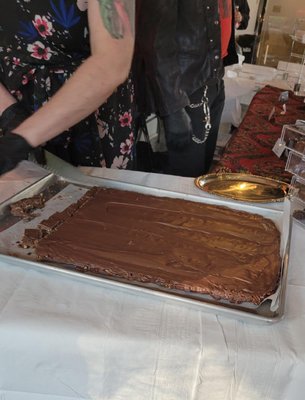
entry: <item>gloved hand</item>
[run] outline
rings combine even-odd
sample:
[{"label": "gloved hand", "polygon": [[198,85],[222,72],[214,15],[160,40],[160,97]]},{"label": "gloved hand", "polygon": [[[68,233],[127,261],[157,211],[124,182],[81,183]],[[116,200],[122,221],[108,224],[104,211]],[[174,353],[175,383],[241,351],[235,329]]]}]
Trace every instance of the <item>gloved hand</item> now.
[{"label": "gloved hand", "polygon": [[[31,115],[20,102],[16,102],[4,110],[0,118],[0,133],[4,134],[13,130],[17,127],[26,119]],[[43,166],[46,162],[43,148],[39,146],[31,150],[32,160]],[[0,168],[0,174],[1,172],[1,167]],[[0,156],[1,161],[1,155]],[[1,162],[0,160],[0,166]]]},{"label": "gloved hand", "polygon": [[30,114],[22,105],[20,102],[16,102],[4,110],[1,116],[0,117],[0,130],[1,128],[3,135],[6,132],[14,130],[17,126],[21,124]]},{"label": "gloved hand", "polygon": [[11,132],[7,132],[4,136],[0,137],[0,175],[13,169],[17,166],[19,162],[28,158],[28,153],[34,149],[22,136]]},{"label": "gloved hand", "polygon": [[164,126],[167,148],[170,150],[182,150],[190,143],[192,134],[192,125],[191,120],[186,110],[183,108],[174,113],[169,115],[162,118]]}]

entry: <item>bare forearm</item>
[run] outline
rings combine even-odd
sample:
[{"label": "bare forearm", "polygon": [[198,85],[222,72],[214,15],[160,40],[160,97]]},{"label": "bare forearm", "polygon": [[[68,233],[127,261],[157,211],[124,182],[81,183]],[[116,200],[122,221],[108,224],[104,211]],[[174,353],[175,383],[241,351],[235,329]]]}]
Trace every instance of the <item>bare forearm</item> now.
[{"label": "bare forearm", "polygon": [[72,126],[84,118],[99,107],[112,93],[117,86],[127,77],[128,67],[115,66],[108,54],[104,59],[102,68],[99,56],[93,56],[86,60],[86,61],[65,84],[51,100],[23,123],[15,129],[15,132],[21,135],[34,147],[39,145],[51,139]]},{"label": "bare forearm", "polygon": [[[72,76],[52,98],[49,102],[45,104],[35,113],[19,125],[8,129],[5,135],[0,138],[0,174],[10,171],[21,161],[26,159],[32,148],[44,143],[76,124],[98,108],[127,77],[131,63],[134,41],[134,28],[135,0],[87,0],[82,6],[88,6],[88,22],[90,37],[91,56],[85,60]],[[0,107],[6,108],[14,102],[14,98],[9,95],[4,86],[0,86]]]},{"label": "bare forearm", "polygon": [[[53,97],[48,103],[43,106],[34,114],[23,123],[17,127],[14,131],[25,138],[31,145],[35,147],[51,139],[76,124],[98,108],[127,77],[130,68],[134,44],[133,31],[133,22],[128,16],[134,16],[134,0],[124,0],[120,1],[108,0],[88,0],[88,16],[90,31],[91,56],[77,69],[73,75]],[[119,28],[118,32],[113,32],[113,28]],[[108,21],[113,22],[108,26]]]}]

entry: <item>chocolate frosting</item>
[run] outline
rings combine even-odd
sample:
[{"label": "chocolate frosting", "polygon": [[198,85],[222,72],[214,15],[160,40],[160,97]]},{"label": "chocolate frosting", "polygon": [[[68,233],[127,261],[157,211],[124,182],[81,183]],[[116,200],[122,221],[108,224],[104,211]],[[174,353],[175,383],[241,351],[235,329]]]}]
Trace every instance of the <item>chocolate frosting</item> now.
[{"label": "chocolate frosting", "polygon": [[61,213],[56,214],[58,223],[54,223],[54,215],[52,222],[53,230],[38,242],[36,252],[39,259],[74,265],[76,270],[99,275],[117,277],[137,282],[152,283],[166,288],[208,294],[218,299],[225,299],[235,303],[248,302],[258,304],[267,296],[274,292],[278,281],[281,261],[279,253],[280,243],[280,234],[273,222],[259,215],[236,211],[225,207],[210,205],[183,200],[145,195],[131,192],[100,188],[93,188],[78,202]]}]

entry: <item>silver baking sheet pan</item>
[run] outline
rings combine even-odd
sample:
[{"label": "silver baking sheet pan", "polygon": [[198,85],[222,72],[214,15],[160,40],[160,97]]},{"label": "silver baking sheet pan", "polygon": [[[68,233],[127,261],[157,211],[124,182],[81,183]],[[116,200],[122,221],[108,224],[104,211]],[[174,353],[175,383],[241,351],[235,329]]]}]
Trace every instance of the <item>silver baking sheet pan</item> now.
[{"label": "silver baking sheet pan", "polygon": [[[54,174],[51,174],[19,193],[0,205],[0,261],[28,268],[42,269],[62,274],[69,275],[85,280],[93,280],[105,285],[122,288],[139,292],[144,292],[198,306],[202,308],[202,310],[232,317],[246,321],[272,323],[279,321],[284,315],[286,286],[288,262],[288,250],[290,234],[290,212],[283,210],[274,210],[250,204],[243,204],[225,199],[218,199],[186,194],[138,185],[98,178],[86,185],[72,183],[65,179],[59,177]],[[216,300],[210,296],[163,288],[153,284],[128,281],[105,276],[97,276],[75,270],[75,266],[62,265],[36,261],[35,250],[22,248],[18,246],[24,234],[24,229],[34,228],[42,221],[56,212],[61,211],[79,199],[93,183],[100,186],[131,191],[158,196],[176,198],[223,206],[251,213],[259,214],[272,220],[276,225],[281,233],[281,255],[282,259],[281,274],[278,287],[275,293],[267,298],[258,306],[249,303],[235,304],[221,300]],[[9,210],[11,204],[23,198],[28,198],[42,192],[47,201],[43,209],[35,211],[35,215],[32,219],[28,220],[12,216]]]}]

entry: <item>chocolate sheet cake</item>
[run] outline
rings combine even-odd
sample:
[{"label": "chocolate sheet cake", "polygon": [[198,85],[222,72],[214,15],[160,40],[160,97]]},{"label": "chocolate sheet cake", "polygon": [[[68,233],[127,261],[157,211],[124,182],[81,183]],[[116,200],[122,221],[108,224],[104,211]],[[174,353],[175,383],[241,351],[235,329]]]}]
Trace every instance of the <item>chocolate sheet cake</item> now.
[{"label": "chocolate sheet cake", "polygon": [[267,296],[274,292],[278,282],[280,267],[280,233],[273,222],[259,215],[236,211],[225,207],[203,204],[184,200],[158,197],[131,192],[100,188],[92,188],[79,201],[60,213],[53,215],[51,224],[43,220],[39,229],[43,232],[42,237],[36,244],[36,253],[39,259],[72,265],[79,271],[105,276],[111,276],[138,282],[150,283],[167,288],[211,295],[215,298],[228,300],[233,303],[248,302],[258,304]]}]

